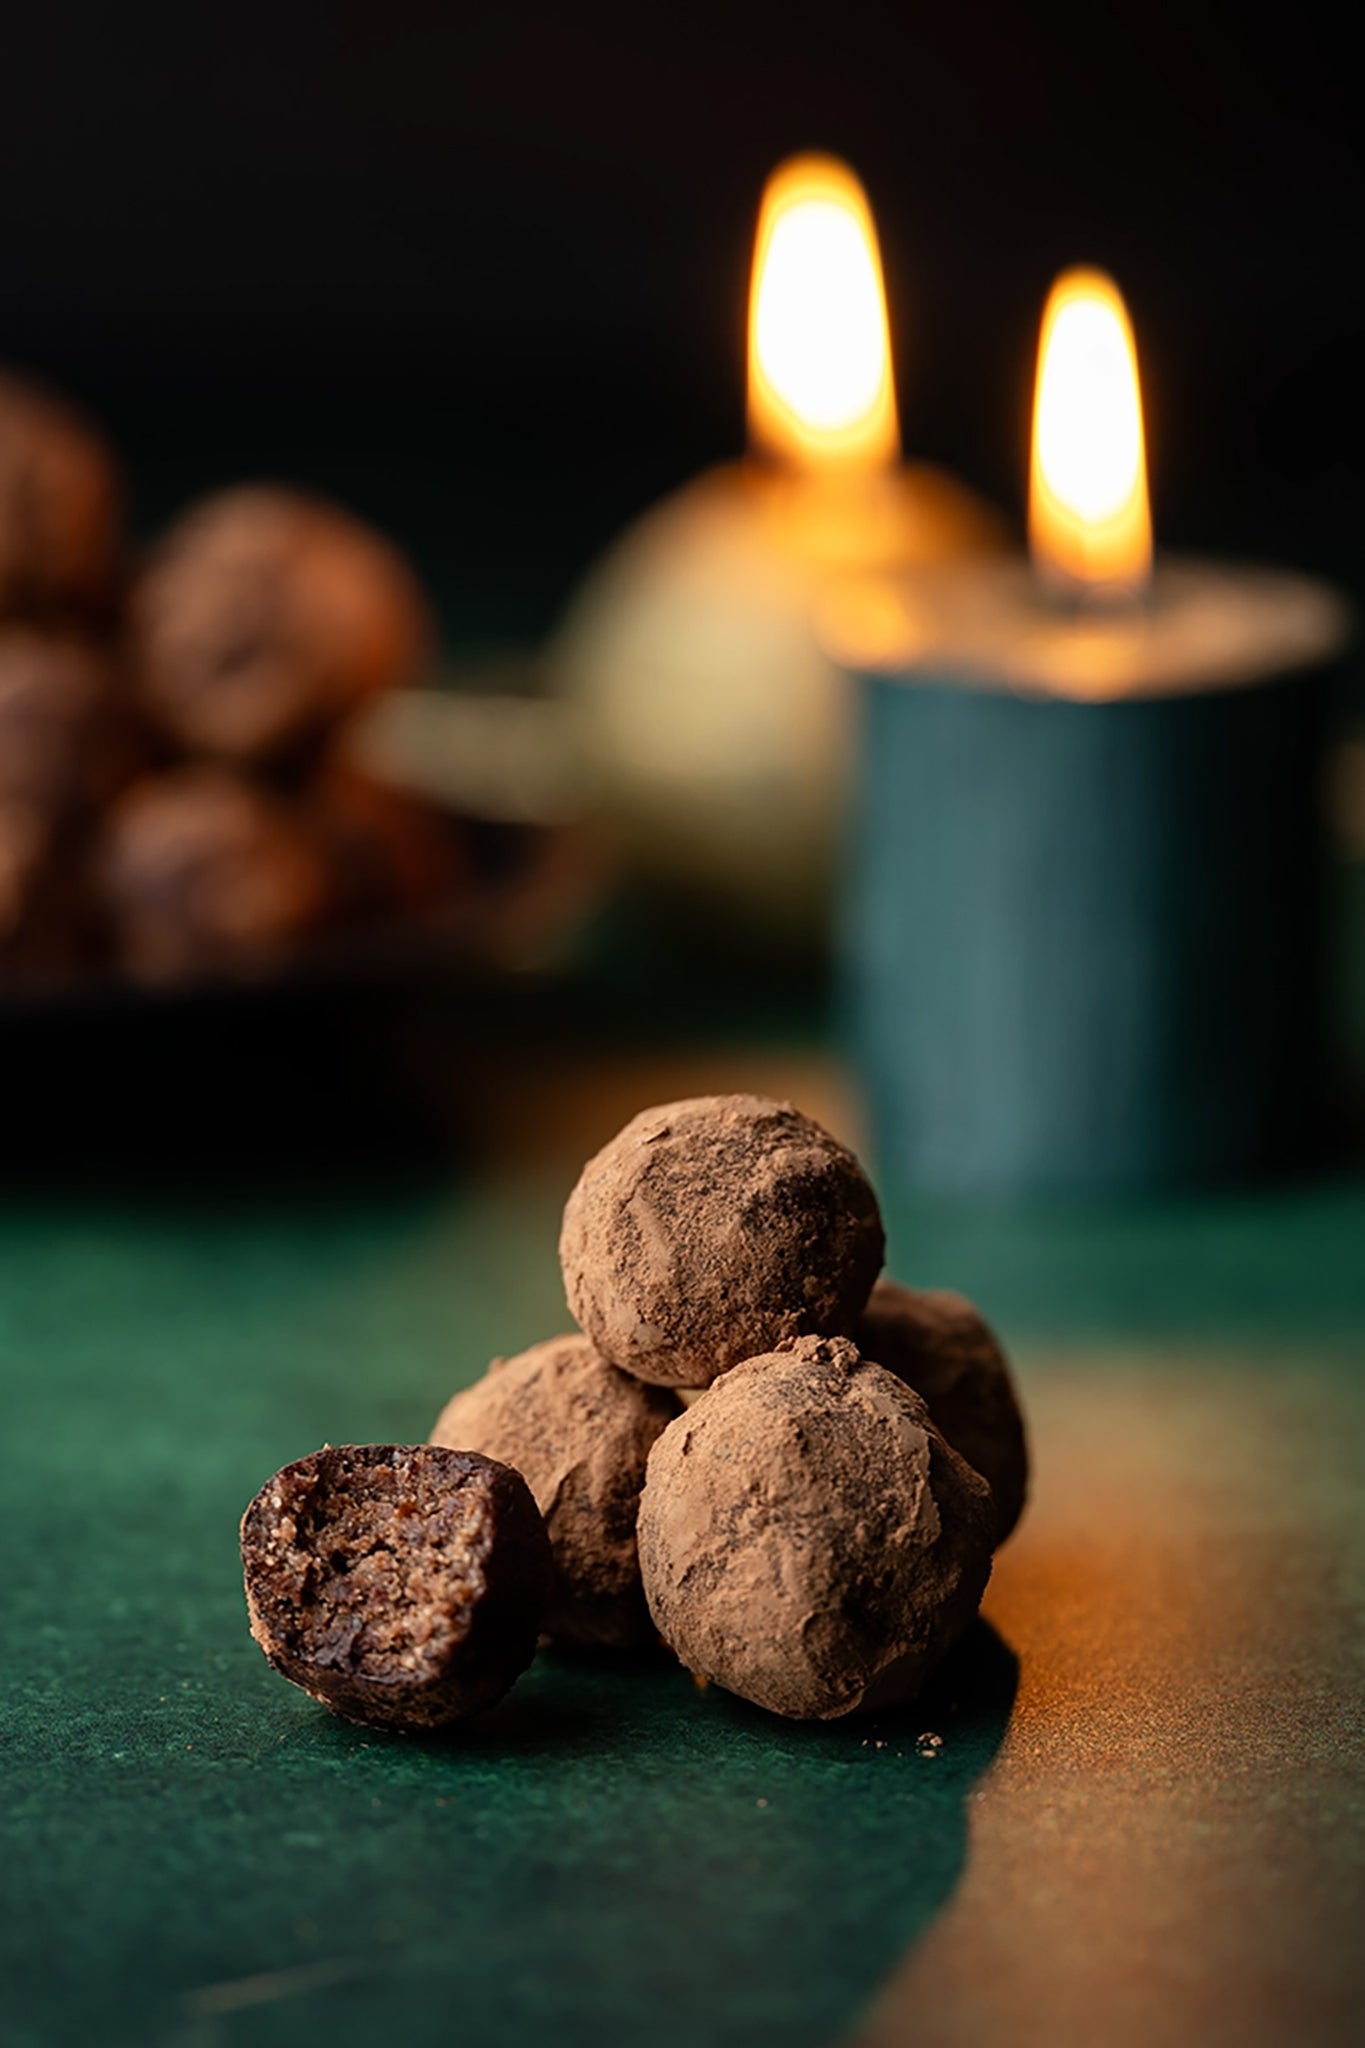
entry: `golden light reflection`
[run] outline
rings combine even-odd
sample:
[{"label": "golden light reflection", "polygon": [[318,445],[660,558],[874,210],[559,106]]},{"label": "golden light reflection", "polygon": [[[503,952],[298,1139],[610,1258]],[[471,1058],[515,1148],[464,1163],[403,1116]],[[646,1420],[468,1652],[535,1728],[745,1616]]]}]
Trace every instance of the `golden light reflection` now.
[{"label": "golden light reflection", "polygon": [[834,577],[820,595],[816,609],[816,636],[830,659],[850,669],[902,666],[916,659],[930,642],[932,618],[902,579],[874,575]]},{"label": "golden light reflection", "polygon": [[1132,591],[1145,583],[1151,571],[1152,543],[1143,422],[1135,344],[1126,308],[1114,282],[1098,270],[1079,268],[1064,273],[1053,286],[1042,322],[1034,413],[1029,500],[1029,536],[1034,562],[1046,574],[1088,587]]},{"label": "golden light reflection", "polygon": [[788,160],[772,174],[763,195],[755,246],[749,314],[748,423],[751,447],[805,469],[837,465],[872,468],[895,462],[899,453],[899,434],[884,287],[875,226],[863,187],[847,166],[830,156],[804,155]]}]

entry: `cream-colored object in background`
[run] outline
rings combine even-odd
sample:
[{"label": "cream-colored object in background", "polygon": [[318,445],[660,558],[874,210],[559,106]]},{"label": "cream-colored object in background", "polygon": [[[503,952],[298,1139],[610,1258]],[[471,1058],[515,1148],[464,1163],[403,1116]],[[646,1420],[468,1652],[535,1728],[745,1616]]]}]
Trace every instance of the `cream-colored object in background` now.
[{"label": "cream-colored object in background", "polygon": [[997,537],[993,520],[961,486],[927,467],[826,478],[736,465],[707,473],[643,517],[609,553],[585,583],[547,654],[555,687],[581,711],[580,738],[594,765],[601,798],[638,870],[650,879],[790,943],[818,936],[827,907],[851,750],[852,701],[846,679],[826,650],[820,624],[861,570],[913,564],[978,550]]},{"label": "cream-colored object in background", "polygon": [[842,654],[859,578],[899,571],[991,544],[993,523],[966,491],[936,471],[902,468],[890,340],[876,231],[865,193],[847,167],[828,157],[800,156],[779,167],[766,186],[756,235],[749,320],[748,431],[756,462],[710,472],[644,516],[589,577],[549,654],[551,676],[580,710],[606,805],[639,872],[779,942],[814,939],[823,932],[846,785],[852,723],[849,691],[828,647]]}]

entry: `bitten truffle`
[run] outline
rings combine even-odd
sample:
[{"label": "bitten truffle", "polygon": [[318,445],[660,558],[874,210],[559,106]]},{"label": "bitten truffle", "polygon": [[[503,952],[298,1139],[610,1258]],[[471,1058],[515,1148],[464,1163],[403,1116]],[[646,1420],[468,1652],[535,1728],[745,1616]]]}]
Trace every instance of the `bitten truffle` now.
[{"label": "bitten truffle", "polygon": [[794,1107],[751,1095],[726,1095],[678,1102],[642,1112],[587,1164],[567,1203],[559,1246],[569,1309],[601,1353],[617,1367],[658,1385],[698,1387],[739,1363],[803,1335],[848,1335],[883,1261],[884,1237],[875,1194],[854,1155]]},{"label": "bitten truffle", "polygon": [[111,811],[94,856],[94,879],[116,957],[133,976],[150,980],[172,979],[200,971],[237,971],[272,961],[326,921],[331,905],[331,881],[323,851],[295,809],[220,769],[195,767],[144,780],[126,791]]},{"label": "bitten truffle", "polygon": [[1014,1530],[1024,1506],[1028,1476],[1028,1452],[1022,1412],[1005,1356],[994,1334],[969,1301],[954,1292],[915,1290],[887,1280],[878,1280],[854,1334],[862,1355],[879,1363],[923,1397],[935,1425],[948,1442],[989,1483],[998,1519],[996,1542],[1003,1542]]},{"label": "bitten truffle", "polygon": [[552,1572],[549,1543],[536,1505],[519,1474],[485,1457],[436,1447],[328,1447],[277,1472],[247,1507],[240,1531],[251,1632],[273,1667],[336,1714],[351,1720],[404,1730],[430,1729],[476,1714],[501,1700],[533,1657]]},{"label": "bitten truffle", "polygon": [[113,457],[99,434],[66,402],[8,372],[0,372],[0,615],[42,618],[108,610],[115,596],[122,551],[122,493]]},{"label": "bitten truffle", "polygon": [[911,1698],[975,1616],[990,1570],[994,1520],[988,1488],[934,1429],[922,1399],[882,1367],[863,1361],[850,1341],[806,1338],[780,1354],[752,1359],[728,1372],[666,1430],[650,1455],[637,1532],[649,1609],[663,1638],[691,1671],[773,1712],[799,1719],[829,1719]]},{"label": "bitten truffle", "polygon": [[541,1343],[513,1358],[496,1360],[482,1380],[451,1398],[432,1432],[431,1442],[480,1452],[513,1466],[526,1479],[545,1517],[555,1561],[555,1583],[544,1625],[547,1634],[563,1642],[624,1648],[654,1640],[640,1579],[635,1524],[649,1450],[679,1410],[673,1396],[616,1370],[601,1358],[588,1339],[575,1333]]},{"label": "bitten truffle", "polygon": [[164,539],[132,594],[129,639],[135,683],[148,716],[173,742],[188,751],[241,764],[265,765],[295,755],[361,699],[411,679],[426,653],[429,620],[417,583],[400,555],[384,538],[336,506],[280,488],[256,485],[220,493],[190,511]]}]

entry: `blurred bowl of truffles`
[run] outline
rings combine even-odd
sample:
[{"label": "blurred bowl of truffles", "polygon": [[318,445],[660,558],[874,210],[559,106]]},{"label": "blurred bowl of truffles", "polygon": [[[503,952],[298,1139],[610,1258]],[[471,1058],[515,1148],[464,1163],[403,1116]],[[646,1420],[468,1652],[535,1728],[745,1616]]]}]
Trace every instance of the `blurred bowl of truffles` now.
[{"label": "blurred bowl of truffles", "polygon": [[400,548],[357,515],[321,496],[273,482],[239,485],[204,496],[139,554],[127,539],[119,463],[105,439],[60,397],[0,370],[0,1012],[109,1001],[133,1003],[451,971],[499,972],[545,964],[594,905],[603,875],[569,733],[494,675],[441,671],[432,606]]}]

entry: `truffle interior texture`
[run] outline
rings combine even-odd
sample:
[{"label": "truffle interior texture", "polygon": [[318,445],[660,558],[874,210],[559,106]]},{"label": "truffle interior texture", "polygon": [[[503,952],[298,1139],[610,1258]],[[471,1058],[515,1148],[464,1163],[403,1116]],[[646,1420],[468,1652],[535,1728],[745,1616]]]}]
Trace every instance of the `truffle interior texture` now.
[{"label": "truffle interior texture", "polygon": [[482,1487],[456,1484],[444,1466],[398,1453],[380,1462],[338,1455],[309,1469],[285,1468],[264,1498],[263,1527],[251,1533],[262,1545],[251,1598],[275,1643],[289,1655],[320,1670],[330,1667],[372,1683],[414,1683],[440,1674],[452,1652],[467,1636],[486,1583],[485,1569],[493,1527]]}]

